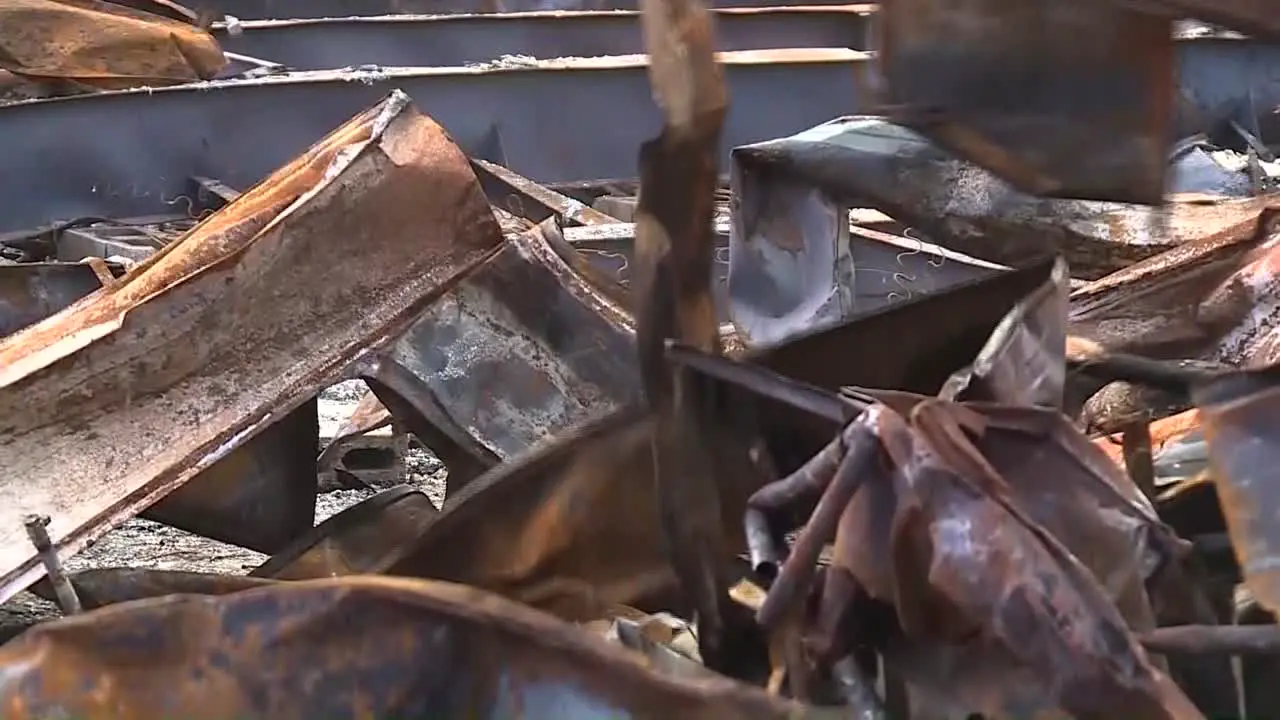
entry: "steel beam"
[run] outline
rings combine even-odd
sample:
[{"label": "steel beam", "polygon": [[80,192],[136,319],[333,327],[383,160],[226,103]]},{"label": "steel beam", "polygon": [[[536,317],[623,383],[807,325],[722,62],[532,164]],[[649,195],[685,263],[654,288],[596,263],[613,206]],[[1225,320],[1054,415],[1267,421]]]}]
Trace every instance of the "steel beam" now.
[{"label": "steel beam", "polygon": [[[230,35],[223,28],[215,33],[225,51],[277,62],[297,70],[329,69],[370,64],[388,67],[450,66],[489,61],[505,55],[545,58],[636,54],[645,52],[637,11],[542,13],[359,17],[318,19],[267,20],[240,23],[240,34]],[[875,6],[859,5],[832,7],[766,8],[728,9],[716,11],[716,38],[719,49],[727,51],[773,48],[838,47],[868,49],[870,16]]]},{"label": "steel beam", "polygon": [[[209,4],[217,11],[241,19],[300,18],[314,18],[408,14],[459,14],[508,13],[541,11],[638,10],[637,0],[212,0]],[[780,0],[714,0],[708,4],[718,8],[752,8],[774,6],[830,6],[847,4],[847,0],[804,0],[800,2],[784,2]]]},{"label": "steel beam", "polygon": [[[250,187],[357,112],[399,87],[442,124],[468,154],[500,164],[541,183],[608,177],[634,177],[638,145],[657,134],[660,122],[651,96],[645,56],[545,60],[527,65],[311,72],[18,103],[0,109],[0,153],[6,171],[0,175],[0,232],[41,226],[57,220],[87,216],[130,217],[189,208],[197,189],[191,175],[217,178],[233,187]],[[733,147],[791,134],[834,117],[858,112],[865,104],[855,76],[869,66],[870,54],[846,49],[738,51],[721,55],[733,103],[722,138],[722,165]]]}]

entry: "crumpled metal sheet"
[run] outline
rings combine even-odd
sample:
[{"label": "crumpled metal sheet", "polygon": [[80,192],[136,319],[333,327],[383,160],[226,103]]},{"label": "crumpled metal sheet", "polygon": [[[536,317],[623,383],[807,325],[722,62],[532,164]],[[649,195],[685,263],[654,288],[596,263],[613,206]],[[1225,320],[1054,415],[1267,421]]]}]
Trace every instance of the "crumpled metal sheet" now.
[{"label": "crumpled metal sheet", "polygon": [[[616,604],[657,611],[678,606],[673,577],[661,545],[652,478],[652,424],[635,405],[627,407],[561,435],[548,444],[511,459],[448,499],[440,516],[414,545],[405,548],[401,559],[369,571],[443,579],[477,586],[574,620],[596,619]],[[972,358],[1011,305],[1045,280],[1051,264],[1041,263],[1031,268],[989,277],[969,285],[884,308],[865,317],[757,353],[753,358],[777,372],[833,390],[847,383],[935,392],[956,368]],[[784,471],[806,458],[828,439],[831,427],[778,407],[762,407],[759,412],[776,461]],[[719,485],[726,549],[735,554],[742,549],[740,522],[746,498],[763,480],[757,467],[739,467],[723,476]],[[902,336],[901,327],[915,328],[908,339]],[[864,352],[867,342],[876,345],[877,352]],[[734,454],[726,461],[742,463]]]},{"label": "crumpled metal sheet", "polygon": [[[795,174],[832,195],[857,198],[923,233],[933,243],[992,262],[1018,267],[1047,254],[1060,253],[1067,259],[1073,276],[1092,280],[1190,241],[1234,233],[1242,222],[1256,222],[1234,204],[1248,201],[1174,197],[1167,207],[1049,198],[1022,193],[979,166],[957,158],[910,129],[873,117],[840,118],[790,137],[734,148],[735,161],[767,167],[780,174]],[[742,302],[735,287],[731,263],[730,293],[735,303]],[[785,236],[773,242],[787,248]],[[794,240],[790,245],[798,252],[802,247]]]},{"label": "crumpled metal sheet", "polygon": [[[1185,588],[1164,577],[1182,547],[1128,477],[1078,431],[1054,404],[1061,397],[1065,348],[1065,268],[1059,263],[1050,278],[1009,313],[973,363],[944,386],[942,395],[970,398],[963,402],[898,392],[861,390],[847,393],[850,407],[871,407],[800,471],[753,497],[753,508],[787,518],[792,510],[765,496],[813,508],[810,488],[823,492],[759,612],[760,622],[775,622],[792,596],[803,598],[806,582],[795,564],[824,544],[826,527],[834,537],[834,550],[806,640],[819,658],[831,663],[861,641],[877,644],[911,690],[913,714],[945,709],[946,718],[976,710],[988,717],[1025,717],[1066,712],[1075,717],[1200,717],[1195,708],[1145,654],[1133,633],[1155,626],[1151,592],[1170,595]],[[890,619],[865,629],[875,637],[847,637],[846,613],[869,618],[874,611],[859,596],[893,607],[901,626],[896,632]],[[852,491],[849,479],[820,479],[853,461],[853,501],[834,499]],[[865,444],[873,445],[880,457],[867,456]]]},{"label": "crumpled metal sheet", "polygon": [[1280,532],[1275,519],[1280,510],[1280,486],[1274,480],[1274,470],[1280,447],[1276,431],[1280,426],[1276,409],[1280,406],[1280,377],[1275,366],[1248,372],[1232,373],[1193,390],[1208,444],[1211,473],[1237,560],[1249,589],[1256,601],[1273,612],[1280,610]]},{"label": "crumpled metal sheet", "polygon": [[1018,717],[1058,711],[1077,717],[1197,718],[1202,716],[1171,680],[1151,663],[1131,632],[1154,626],[1142,580],[1144,556],[1131,548],[1138,523],[1155,526],[1154,511],[1125,489],[1126,478],[1055,411],[886,396],[874,417],[876,433],[890,466],[870,480],[841,517],[832,565],[851,574],[872,597],[895,606],[904,633],[886,650],[886,657],[924,698],[996,717]]},{"label": "crumpled metal sheet", "polygon": [[60,550],[75,552],[107,529],[164,496],[324,388],[367,349],[393,337],[464,272],[484,261],[501,244],[501,234],[464,156],[439,126],[411,108],[406,95],[398,93],[355,118],[259,185],[136,268],[125,279],[54,316],[0,342],[0,452],[6,459],[6,481],[0,481],[0,599],[11,596],[42,573],[24,532],[21,516],[31,512],[52,517],[49,533]]},{"label": "crumpled metal sheet", "polygon": [[11,720],[34,720],[52,717],[116,717],[157,720],[176,717],[300,720],[329,717],[455,717],[578,720],[601,717],[642,718],[664,717],[782,719],[806,716],[805,708],[724,678],[681,679],[652,672],[625,651],[612,647],[585,631],[476,589],[404,579],[360,577],[278,585],[215,598],[171,596],[60,620],[33,629],[0,649],[0,707]]},{"label": "crumpled metal sheet", "polygon": [[[409,397],[408,384],[413,386],[414,405],[433,427],[425,430],[412,416],[401,420],[435,449],[431,433],[439,433],[470,456],[470,466],[484,468],[520,453],[570,427],[637,399],[634,324],[629,312],[559,255],[554,246],[558,231],[552,226],[539,226],[507,239],[501,251],[421,314],[410,329],[393,343],[378,363],[372,379]],[[441,458],[450,467],[449,492],[456,492],[472,478],[447,454]]]},{"label": "crumpled metal sheet", "polygon": [[208,33],[189,24],[114,3],[91,0],[4,0],[0,7],[0,68],[30,79],[44,81],[67,81],[77,85],[106,89],[169,85],[213,78],[227,62],[216,40]]},{"label": "crumpled metal sheet", "polygon": [[942,248],[906,238],[901,239],[850,226],[850,208],[860,200],[819,182],[807,173],[803,162],[788,162],[787,148],[775,148],[762,157],[745,150],[732,153],[731,176],[734,198],[732,202],[728,283],[731,317],[741,337],[755,347],[775,344],[797,334],[809,332],[894,303],[997,272],[1003,267],[950,253]]},{"label": "crumpled metal sheet", "polygon": [[1066,379],[1065,372],[1066,323],[1068,303],[1069,279],[1065,262],[1054,262],[1051,278],[1016,305],[997,326],[972,364],[953,375],[938,395],[947,399],[982,400],[1023,407],[1062,409]]},{"label": "crumpled metal sheet", "polygon": [[[210,595],[222,595],[275,584],[275,580],[248,576],[139,568],[97,568],[69,574],[68,578],[76,592],[84,610],[91,610],[120,603],[177,594]],[[53,602],[57,601],[56,593],[46,576],[30,588],[37,596]]]},{"label": "crumpled metal sheet", "polygon": [[950,150],[1033,195],[1158,205],[1164,196],[1167,144],[1174,122],[1174,43],[1170,19],[1102,2],[1068,3],[1052,0],[885,0],[881,5],[879,61],[891,113]]},{"label": "crumpled metal sheet", "polygon": [[[1262,249],[1274,245],[1273,216],[1280,207],[1280,196],[1270,195],[1247,199],[1216,201],[1204,208],[1217,214],[1217,231],[1094,281],[1072,292],[1070,317],[1072,334],[1098,342],[1109,350],[1163,359],[1195,358],[1220,361],[1236,365],[1250,361],[1240,343],[1224,343],[1227,329],[1243,322],[1257,304],[1243,298],[1235,299],[1234,284],[1249,287],[1262,282],[1263,267],[1249,261],[1250,253],[1264,254]],[[1254,301],[1262,300],[1263,283],[1252,291]]]},{"label": "crumpled metal sheet", "polygon": [[[1056,449],[1067,451],[1065,458],[1087,468],[1070,494],[1069,473],[1060,473],[1047,485],[1039,473],[1004,473],[1027,512],[1086,564],[1135,630],[1150,629],[1152,617],[1160,625],[1219,622],[1211,613],[1194,565],[1187,563],[1183,543],[1161,520],[1130,474],[1116,471],[1127,466],[1123,457],[1109,465],[1107,448],[1095,440],[1087,452],[1080,449],[1083,437],[1057,414]],[[1066,268],[1059,262],[1051,279],[1024,299],[999,325],[971,367],[957,373],[939,395],[945,399],[991,401],[1006,406],[1061,410],[1066,398],[1067,295]],[[1203,712],[1212,717],[1236,712],[1237,697],[1229,658],[1219,656],[1168,658],[1170,674]],[[1009,453],[1018,454],[1017,443],[992,444],[986,454],[996,468]],[[1035,462],[1053,461],[1053,453],[1040,451]]]}]

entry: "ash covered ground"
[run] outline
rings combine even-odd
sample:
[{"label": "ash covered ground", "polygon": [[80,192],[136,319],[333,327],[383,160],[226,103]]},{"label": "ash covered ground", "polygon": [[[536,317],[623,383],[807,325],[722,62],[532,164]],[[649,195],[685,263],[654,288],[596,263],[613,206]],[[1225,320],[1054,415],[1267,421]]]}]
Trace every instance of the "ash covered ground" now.
[{"label": "ash covered ground", "polygon": [[[127,567],[235,574],[245,574],[266,560],[267,556],[247,549],[198,536],[148,520],[135,518],[110,532],[80,554],[62,559],[71,572],[96,568]],[[31,625],[61,615],[55,605],[25,591],[0,607],[0,641],[7,640]],[[444,496],[446,469],[427,449],[411,446],[405,459],[407,477],[402,481],[422,489],[439,508]],[[341,421],[352,411],[365,390],[363,381],[349,381],[329,388],[320,395],[319,409],[322,425],[326,419]],[[340,490],[318,495],[315,522],[319,522],[375,494],[377,490]]]}]

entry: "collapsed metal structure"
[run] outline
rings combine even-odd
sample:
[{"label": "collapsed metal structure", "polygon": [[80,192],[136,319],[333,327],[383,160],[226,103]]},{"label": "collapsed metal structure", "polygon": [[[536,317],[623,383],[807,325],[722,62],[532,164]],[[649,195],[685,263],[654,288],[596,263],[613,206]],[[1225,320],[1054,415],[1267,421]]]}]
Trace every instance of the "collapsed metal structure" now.
[{"label": "collapsed metal structure", "polygon": [[[878,13],[866,5],[792,9],[660,0],[637,7],[434,7],[429,18],[416,3],[237,1],[211,15],[168,6],[120,11],[134,23],[149,9],[196,25],[228,53],[221,79],[23,101],[0,107],[8,185],[0,184],[0,455],[0,599],[31,589],[76,616],[38,626],[0,648],[0,702],[12,718],[72,715],[292,717],[381,715],[797,717],[842,704],[860,717],[1026,716],[1266,717],[1277,651],[1274,498],[1265,481],[1276,348],[1274,189],[1271,48],[1261,40],[1173,40],[1172,20],[1190,13],[1258,32],[1277,29],[1249,4],[1090,1],[1067,15],[1058,3],[888,1]],[[137,514],[269,556],[244,576],[120,567],[66,574],[61,561]],[[389,425],[426,445],[449,469],[443,507],[412,486],[392,487],[314,526],[318,472],[358,473],[367,433]],[[370,388],[325,449],[317,438],[317,392],[351,377]],[[82,64],[33,72],[31,63],[6,69],[48,87],[97,87]],[[983,77],[1011,67],[1016,83],[986,92]],[[1230,605],[1240,580],[1253,595],[1240,611]],[[106,62],[111,84],[139,70]],[[865,45],[874,20],[882,54]]]}]

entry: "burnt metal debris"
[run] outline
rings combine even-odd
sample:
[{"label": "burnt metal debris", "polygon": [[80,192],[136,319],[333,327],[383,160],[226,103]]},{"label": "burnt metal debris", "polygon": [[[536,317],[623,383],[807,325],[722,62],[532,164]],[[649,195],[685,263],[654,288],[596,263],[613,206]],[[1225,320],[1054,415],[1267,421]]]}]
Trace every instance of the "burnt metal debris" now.
[{"label": "burnt metal debris", "polygon": [[1258,3],[1163,0],[884,2],[880,6],[695,0],[325,0],[213,0],[188,7],[166,0],[3,0],[0,36],[0,411],[0,703],[7,717],[634,717],[1083,718],[1270,718],[1280,653],[1280,498],[1270,486],[1280,375],[1280,182],[1276,24]]}]

